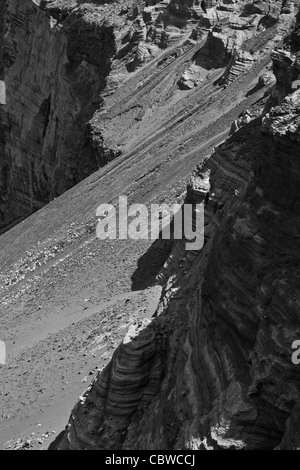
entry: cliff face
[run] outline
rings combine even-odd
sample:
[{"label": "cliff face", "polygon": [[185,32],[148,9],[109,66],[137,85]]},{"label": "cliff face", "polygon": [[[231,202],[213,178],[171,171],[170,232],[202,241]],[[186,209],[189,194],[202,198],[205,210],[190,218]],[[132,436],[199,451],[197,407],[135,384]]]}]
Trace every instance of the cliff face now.
[{"label": "cliff face", "polygon": [[2,135],[0,178],[0,228],[40,207],[78,182],[115,156],[113,152],[104,148],[94,149],[90,141],[88,122],[99,105],[100,94],[104,87],[110,68],[110,61],[115,52],[115,40],[113,27],[108,24],[93,11],[86,9],[69,13],[62,23],[38,6],[39,2],[14,0],[0,3],[5,11],[6,33],[4,48],[4,79],[6,87],[6,104],[1,106],[1,137]]},{"label": "cliff face", "polygon": [[[177,79],[171,86],[160,90],[160,99],[166,98],[172,106],[177,88],[192,89],[225,74],[220,83],[230,83],[261,60],[267,48],[277,43],[289,29],[294,18],[294,3],[283,8],[280,1],[273,1],[268,8],[264,4],[251,8],[252,2],[242,1],[231,4],[220,2],[177,1],[148,3],[128,1],[102,2],[80,2],[73,0],[1,0],[0,51],[0,118],[1,122],[0,205],[0,230],[44,205],[126,150],[135,134],[135,145],[144,140],[139,122],[153,116],[152,123],[161,121],[156,109],[159,100],[156,96],[150,97],[149,90],[144,84],[148,78],[147,64],[160,56],[159,66],[165,67],[180,55],[190,51],[190,55],[176,73]],[[126,94],[116,93],[141,68],[145,68],[145,74],[138,87],[140,96],[128,87]],[[145,122],[144,130],[152,122]],[[106,114],[112,106],[114,112]]]},{"label": "cliff face", "polygon": [[[93,365],[101,369],[72,412],[66,431],[55,447],[61,449],[127,449],[295,448],[298,444],[297,435],[292,439],[299,413],[296,403],[299,397],[298,368],[291,363],[291,343],[300,337],[297,324],[298,282],[299,176],[298,81],[299,20],[293,30],[298,2],[208,1],[132,2],[114,2],[66,0],[1,2],[0,45],[0,166],[1,228],[64,193],[1,237],[0,250],[1,336],[9,348],[9,367],[1,369],[0,415],[6,425],[0,431],[1,446],[9,432],[19,433],[20,422],[29,430],[44,405],[65,424],[73,401],[81,392]],[[186,202],[203,203],[210,192],[205,209],[205,245],[202,251],[186,251],[183,241],[175,243],[168,258],[170,243],[109,240],[101,242],[95,236],[95,211],[100,203],[117,203],[120,195],[126,194],[132,203],[183,202],[187,178]],[[157,312],[139,307],[147,302],[134,300],[154,282],[163,288]],[[67,192],[63,192],[99,167],[103,167]],[[218,146],[227,136],[233,120],[230,139]]]},{"label": "cliff face", "polygon": [[[292,344],[300,335],[298,308],[300,287],[299,279],[300,181],[299,125],[300,91],[290,92],[290,83],[283,80],[287,51],[274,56],[274,72],[282,93],[276,97],[280,104],[270,109],[269,102],[260,115],[244,126],[197,167],[189,184],[186,202],[203,203],[208,188],[211,193],[206,208],[205,236],[206,244],[200,252],[185,253],[182,242],[178,242],[160,275],[164,287],[160,305],[154,318],[129,333],[114,354],[111,362],[97,377],[74,408],[58,449],[99,449],[108,448],[137,449],[286,449],[299,447],[298,432],[300,383],[298,367],[291,362]],[[290,81],[297,72],[297,64],[290,68]]]}]

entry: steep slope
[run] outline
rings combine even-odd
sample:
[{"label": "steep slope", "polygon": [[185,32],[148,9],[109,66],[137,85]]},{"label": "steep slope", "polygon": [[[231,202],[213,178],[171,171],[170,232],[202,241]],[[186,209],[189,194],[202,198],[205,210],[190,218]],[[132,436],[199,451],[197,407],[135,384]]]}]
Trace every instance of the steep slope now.
[{"label": "steep slope", "polygon": [[[70,426],[58,447],[81,448],[151,448],[200,447],[209,441],[211,446],[273,447],[279,443],[291,407],[284,400],[277,406],[284,409],[279,421],[266,438],[269,415],[259,423],[261,430],[249,437],[247,419],[244,427],[238,422],[232,425],[242,437],[237,443],[234,432],[217,445],[218,425],[212,439],[207,430],[221,411],[227,424],[246,398],[242,393],[237,408],[227,397],[235,401],[235,390],[247,389],[240,376],[252,337],[245,342],[245,354],[241,355],[238,348],[244,346],[243,339],[236,340],[235,333],[239,307],[233,305],[231,319],[234,340],[228,337],[223,298],[224,290],[215,288],[216,283],[227,286],[226,272],[234,269],[224,267],[222,252],[231,261],[238,254],[221,237],[231,237],[240,202],[248,200],[243,191],[250,177],[255,178],[266,171],[261,156],[260,118],[252,120],[292,90],[287,87],[279,93],[279,75],[284,76],[285,60],[280,60],[277,86],[268,100],[272,82],[270,50],[280,45],[294,23],[294,6],[274,2],[270,5],[239,2],[233,5],[208,3],[203,14],[196,2],[172,1],[164,4],[132,7],[128,4],[118,5],[120,28],[113,29],[116,47],[99,108],[80,122],[87,131],[88,141],[98,158],[106,148],[113,161],[1,236],[0,263],[1,326],[0,339],[7,341],[8,365],[1,368],[0,437],[1,448],[13,444],[7,440],[53,430],[61,430],[67,421],[70,409],[90,380],[94,384],[72,414]],[[206,245],[202,253],[186,252],[179,242],[168,259],[172,245],[169,241],[100,241],[95,236],[96,208],[101,203],[117,203],[120,195],[127,195],[130,202],[162,202],[203,201],[203,186],[212,188],[207,210]],[[57,0],[29,6],[40,16],[48,12],[62,27],[64,37],[68,25],[88,26],[87,36],[100,26],[94,23],[95,11],[112,11],[117,5]],[[229,276],[229,288],[241,290],[249,275],[245,270],[239,279]],[[81,133],[72,123],[68,143],[76,146]],[[6,139],[10,138],[4,123],[10,112],[6,105],[1,107]],[[266,124],[266,144],[273,142],[272,125]],[[236,129],[240,131],[213,153],[214,148]],[[22,191],[14,183],[20,202],[28,189],[27,182]],[[261,161],[253,177],[250,170],[255,159]],[[243,335],[248,318],[237,325]],[[203,163],[188,182],[193,168],[205,159]],[[259,320],[250,314],[250,330]],[[112,353],[124,336],[108,367],[98,374],[110,361]],[[147,431],[137,438],[141,424]],[[77,49],[82,60],[82,45],[80,40]],[[222,343],[231,359],[222,355]],[[17,171],[9,159],[9,171]],[[156,318],[151,319],[161,298]],[[17,73],[12,65],[7,74]],[[232,382],[233,393],[225,387]],[[6,79],[7,89],[14,82]],[[69,158],[66,148],[61,157]],[[288,66],[297,62],[294,55]],[[251,401],[249,416],[254,416]],[[87,148],[88,158],[95,154]],[[64,183],[64,177],[52,181]],[[227,213],[234,215],[228,222]],[[68,135],[62,126],[62,136]],[[217,405],[209,407],[215,398]],[[244,52],[238,56],[237,47]],[[241,265],[244,270],[250,262]]]},{"label": "steep slope", "polygon": [[280,78],[286,66],[288,52],[274,55],[276,74],[281,95],[274,91],[280,104],[242,128],[196,169],[188,190],[187,201],[203,202],[209,178],[210,198],[206,211],[206,244],[203,250],[188,257],[180,245],[175,248],[161,275],[166,279],[175,271],[165,286],[161,303],[154,318],[128,334],[114,354],[112,361],[96,378],[75,407],[61,442],[56,445],[60,449],[112,448],[133,449],[266,449],[298,447],[297,423],[300,386],[298,368],[291,359],[293,341],[299,338],[300,331],[298,311],[299,293],[299,127],[300,91],[295,92],[282,99],[290,90],[296,72],[292,70],[284,92]]},{"label": "steep slope", "polygon": [[[0,368],[2,401],[1,410],[3,425],[0,437],[2,444],[11,437],[38,431],[35,424],[42,422],[44,434],[52,423],[53,428],[60,431],[67,420],[71,401],[75,401],[85,386],[80,382],[96,365],[101,368],[111,356],[111,347],[105,359],[100,359],[113,337],[110,322],[102,323],[104,302],[117,301],[120,295],[126,300],[130,294],[146,289],[155,283],[155,277],[169,254],[170,245],[166,240],[161,243],[149,241],[113,240],[102,242],[95,237],[96,209],[100,203],[117,203],[119,195],[127,194],[130,202],[165,202],[182,201],[190,172],[199,160],[199,154],[207,155],[228,133],[232,122],[248,106],[264,94],[264,88],[246,98],[239,88],[229,86],[224,94],[206,108],[212,122],[203,122],[201,134],[197,134],[200,118],[192,114],[174,125],[173,135],[166,139],[164,134],[155,139],[150,139],[149,145],[110,163],[105,167],[6,233],[1,236],[1,323],[0,336],[7,343],[8,359],[7,368]],[[119,305],[111,315],[115,322],[115,330],[124,335],[123,305]],[[184,146],[185,135],[182,131],[183,125],[197,137]],[[215,120],[221,101],[229,110],[222,119]],[[248,91],[254,87],[251,77],[245,76],[241,87]],[[99,346],[88,348],[94,335],[102,339]],[[74,343],[73,328],[75,337],[82,338],[83,343]],[[45,388],[40,386],[50,380],[53,387]],[[201,90],[195,90],[191,99],[201,95]],[[129,302],[127,309],[136,308]],[[89,323],[90,314],[95,319]],[[256,84],[256,72],[252,77]]]},{"label": "steep slope", "polygon": [[[111,160],[143,143],[148,134],[170,128],[163,123],[166,110],[159,105],[165,100],[175,115],[179,89],[189,90],[218,80],[227,66],[226,72],[220,83],[231,83],[242,72],[250,68],[262,59],[267,49],[280,41],[293,20],[294,5],[282,9],[281,1],[273,2],[269,9],[263,7],[251,9],[252,2],[242,1],[230,6],[221,2],[201,6],[196,2],[174,1],[148,4],[126,0],[112,2],[68,0],[1,0],[2,24],[0,29],[1,67],[1,98],[0,108],[1,140],[0,195],[0,227],[2,231],[50,201]],[[136,72],[144,68],[137,81]],[[172,81],[168,72],[172,68]]]}]

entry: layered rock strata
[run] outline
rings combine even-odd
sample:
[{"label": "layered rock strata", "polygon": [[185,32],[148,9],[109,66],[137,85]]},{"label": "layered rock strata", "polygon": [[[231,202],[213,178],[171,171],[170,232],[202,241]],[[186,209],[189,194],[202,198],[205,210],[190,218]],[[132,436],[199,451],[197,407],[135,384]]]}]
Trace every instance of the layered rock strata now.
[{"label": "layered rock strata", "polygon": [[88,9],[82,9],[70,14],[62,23],[42,10],[37,4],[30,0],[14,1],[6,2],[5,11],[7,29],[4,47],[4,61],[2,65],[6,90],[6,101],[1,107],[1,136],[2,140],[0,164],[0,228],[12,221],[33,211],[74,185],[100,166],[116,156],[113,150],[102,147],[94,148],[91,141],[88,122],[99,105],[100,94],[104,87],[111,67],[110,62],[116,50],[113,27],[99,17],[92,16]]},{"label": "layered rock strata", "polygon": [[[297,4],[285,4],[283,9],[281,1],[255,3],[246,1],[229,2],[173,0],[142,2],[130,0],[119,2],[78,2],[74,0],[2,0],[0,7],[0,120],[1,124],[0,203],[0,230],[44,205],[100,167],[119,156],[132,137],[131,131],[136,119],[134,113],[122,117],[105,115],[107,100],[142,67],[161,57],[166,69],[172,59],[188,46],[194,53],[178,76],[174,73],[174,86],[189,90],[215,79],[215,72],[226,73],[220,83],[227,84],[261,60],[266,47],[273,47],[290,27]],[[120,128],[121,142],[116,143],[116,131],[102,132],[110,120],[109,129]],[[142,110],[137,119],[141,121],[145,114],[154,112],[151,106]],[[163,55],[167,49],[171,52],[168,58]],[[141,104],[137,100],[133,107],[138,109]],[[129,96],[128,105],[130,112],[132,104]]]},{"label": "layered rock strata", "polygon": [[[205,226],[205,245],[201,251],[187,253],[179,240],[162,271],[163,295],[154,319],[143,327],[138,337],[146,351],[142,367],[137,348],[120,375],[116,364],[124,364],[125,344],[116,351],[113,361],[98,377],[81,402],[75,407],[58,449],[116,448],[131,449],[293,449],[300,447],[297,431],[299,414],[298,405],[300,394],[299,367],[292,362],[292,343],[300,337],[299,316],[299,290],[300,176],[299,129],[300,90],[283,98],[280,104],[247,123],[198,166],[188,187],[187,202],[206,203]],[[120,409],[115,405],[116,413],[108,430],[107,425],[112,413],[111,402],[124,403]],[[276,63],[274,69],[276,76],[281,77],[281,64]],[[143,396],[149,386],[152,393],[146,393],[148,400],[135,398]],[[129,371],[137,375],[132,383]],[[123,386],[121,396],[116,393]],[[161,375],[157,374],[158,363]]]}]

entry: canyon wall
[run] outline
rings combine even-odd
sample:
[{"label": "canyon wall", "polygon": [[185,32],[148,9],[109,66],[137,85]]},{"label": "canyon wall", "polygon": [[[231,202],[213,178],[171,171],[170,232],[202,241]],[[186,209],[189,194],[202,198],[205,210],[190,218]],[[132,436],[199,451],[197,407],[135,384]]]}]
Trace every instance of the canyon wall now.
[{"label": "canyon wall", "polygon": [[[38,311],[43,324],[45,303],[54,325],[68,296],[78,304],[86,303],[78,283],[89,284],[100,303],[116,289],[122,275],[130,287],[130,272],[125,263],[129,252],[115,244],[97,246],[92,238],[97,204],[115,200],[123,193],[138,202],[177,200],[183,194],[178,181],[184,179],[198,161],[187,187],[186,202],[205,204],[205,247],[200,251],[186,251],[184,241],[178,241],[156,279],[163,289],[156,315],[136,320],[106,366],[76,404],[64,433],[54,446],[59,449],[267,449],[296,447],[299,391],[298,368],[291,362],[291,345],[299,336],[298,316],[299,162],[298,82],[299,18],[295,17],[299,2],[213,1],[174,0],[162,2],[51,0],[0,0],[0,232],[72,187],[77,186],[2,237],[1,286],[6,330],[12,336],[11,326],[29,329]],[[145,287],[157,272],[152,247],[132,267],[132,290]],[[32,379],[36,367],[32,367],[27,383],[38,393],[25,412],[21,386],[17,392],[15,415],[32,413],[35,400],[45,400],[40,384],[48,380]],[[93,248],[83,271],[78,246],[88,237]],[[88,174],[108,163],[106,167],[77,185]],[[231,135],[221,146],[217,147],[228,132],[232,121]],[[4,415],[13,406],[4,402]],[[54,355],[52,374],[58,373]],[[7,388],[18,388],[17,383],[7,383]],[[43,362],[36,369],[48,370]],[[67,265],[72,253],[74,264]],[[43,293],[49,289],[47,303]]]},{"label": "canyon wall", "polygon": [[[152,105],[159,101],[159,97],[148,100],[147,91],[141,84],[140,96],[128,87],[127,94],[116,93],[123,83],[129,82],[138,69],[145,69],[144,83],[147,79],[147,64],[161,56],[159,66],[167,68],[173,60],[189,48],[192,53],[167,96],[171,105],[177,89],[189,90],[204,84],[218,72],[225,72],[219,83],[229,84],[260,60],[267,49],[279,43],[294,21],[294,13],[297,3],[274,1],[269,4],[245,1],[235,3],[186,1],[154,2],[116,1],[112,2],[65,0],[0,0],[0,149],[0,231],[41,207],[108,162],[125,153],[134,134],[137,144],[145,138],[138,125],[145,115],[156,112]],[[113,103],[113,113],[106,113]]]},{"label": "canyon wall", "polygon": [[62,24],[53,16],[39,7],[38,3],[30,0],[14,0],[7,2],[0,2],[6,21],[5,43],[1,41],[2,61],[1,59],[2,76],[6,89],[5,104],[1,104],[0,210],[0,228],[19,218],[27,215],[40,207],[78,182],[105,163],[116,156],[112,149],[106,150],[104,146],[93,149],[88,123],[95,110],[99,108],[100,94],[104,88],[110,69],[110,61],[116,50],[113,27],[103,19],[91,14],[88,9],[68,13]]},{"label": "canyon wall", "polygon": [[[254,116],[196,168],[188,185],[186,202],[204,204],[207,193],[209,197],[205,207],[205,245],[201,251],[185,252],[184,241],[178,241],[158,278],[163,286],[161,301],[154,317],[132,327],[114,354],[110,363],[97,377],[75,406],[65,431],[56,445],[57,449],[292,449],[300,447],[298,433],[300,384],[298,366],[292,363],[292,343],[299,338],[299,303],[300,279],[299,275],[300,187],[299,119],[300,91],[290,91],[299,69],[295,53],[298,48],[295,32],[284,43],[284,49],[273,54],[274,70],[277,82],[271,95],[260,103],[260,113],[250,109]],[[287,62],[290,69],[286,77]]]}]

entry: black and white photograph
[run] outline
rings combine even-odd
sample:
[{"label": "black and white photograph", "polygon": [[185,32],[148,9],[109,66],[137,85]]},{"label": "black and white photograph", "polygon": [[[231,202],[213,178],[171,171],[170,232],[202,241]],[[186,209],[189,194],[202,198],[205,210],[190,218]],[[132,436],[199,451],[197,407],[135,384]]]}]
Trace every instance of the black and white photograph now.
[{"label": "black and white photograph", "polygon": [[159,467],[200,468],[205,451],[263,451],[300,450],[300,0],[0,0],[0,451],[98,450],[100,468],[152,468]]}]

